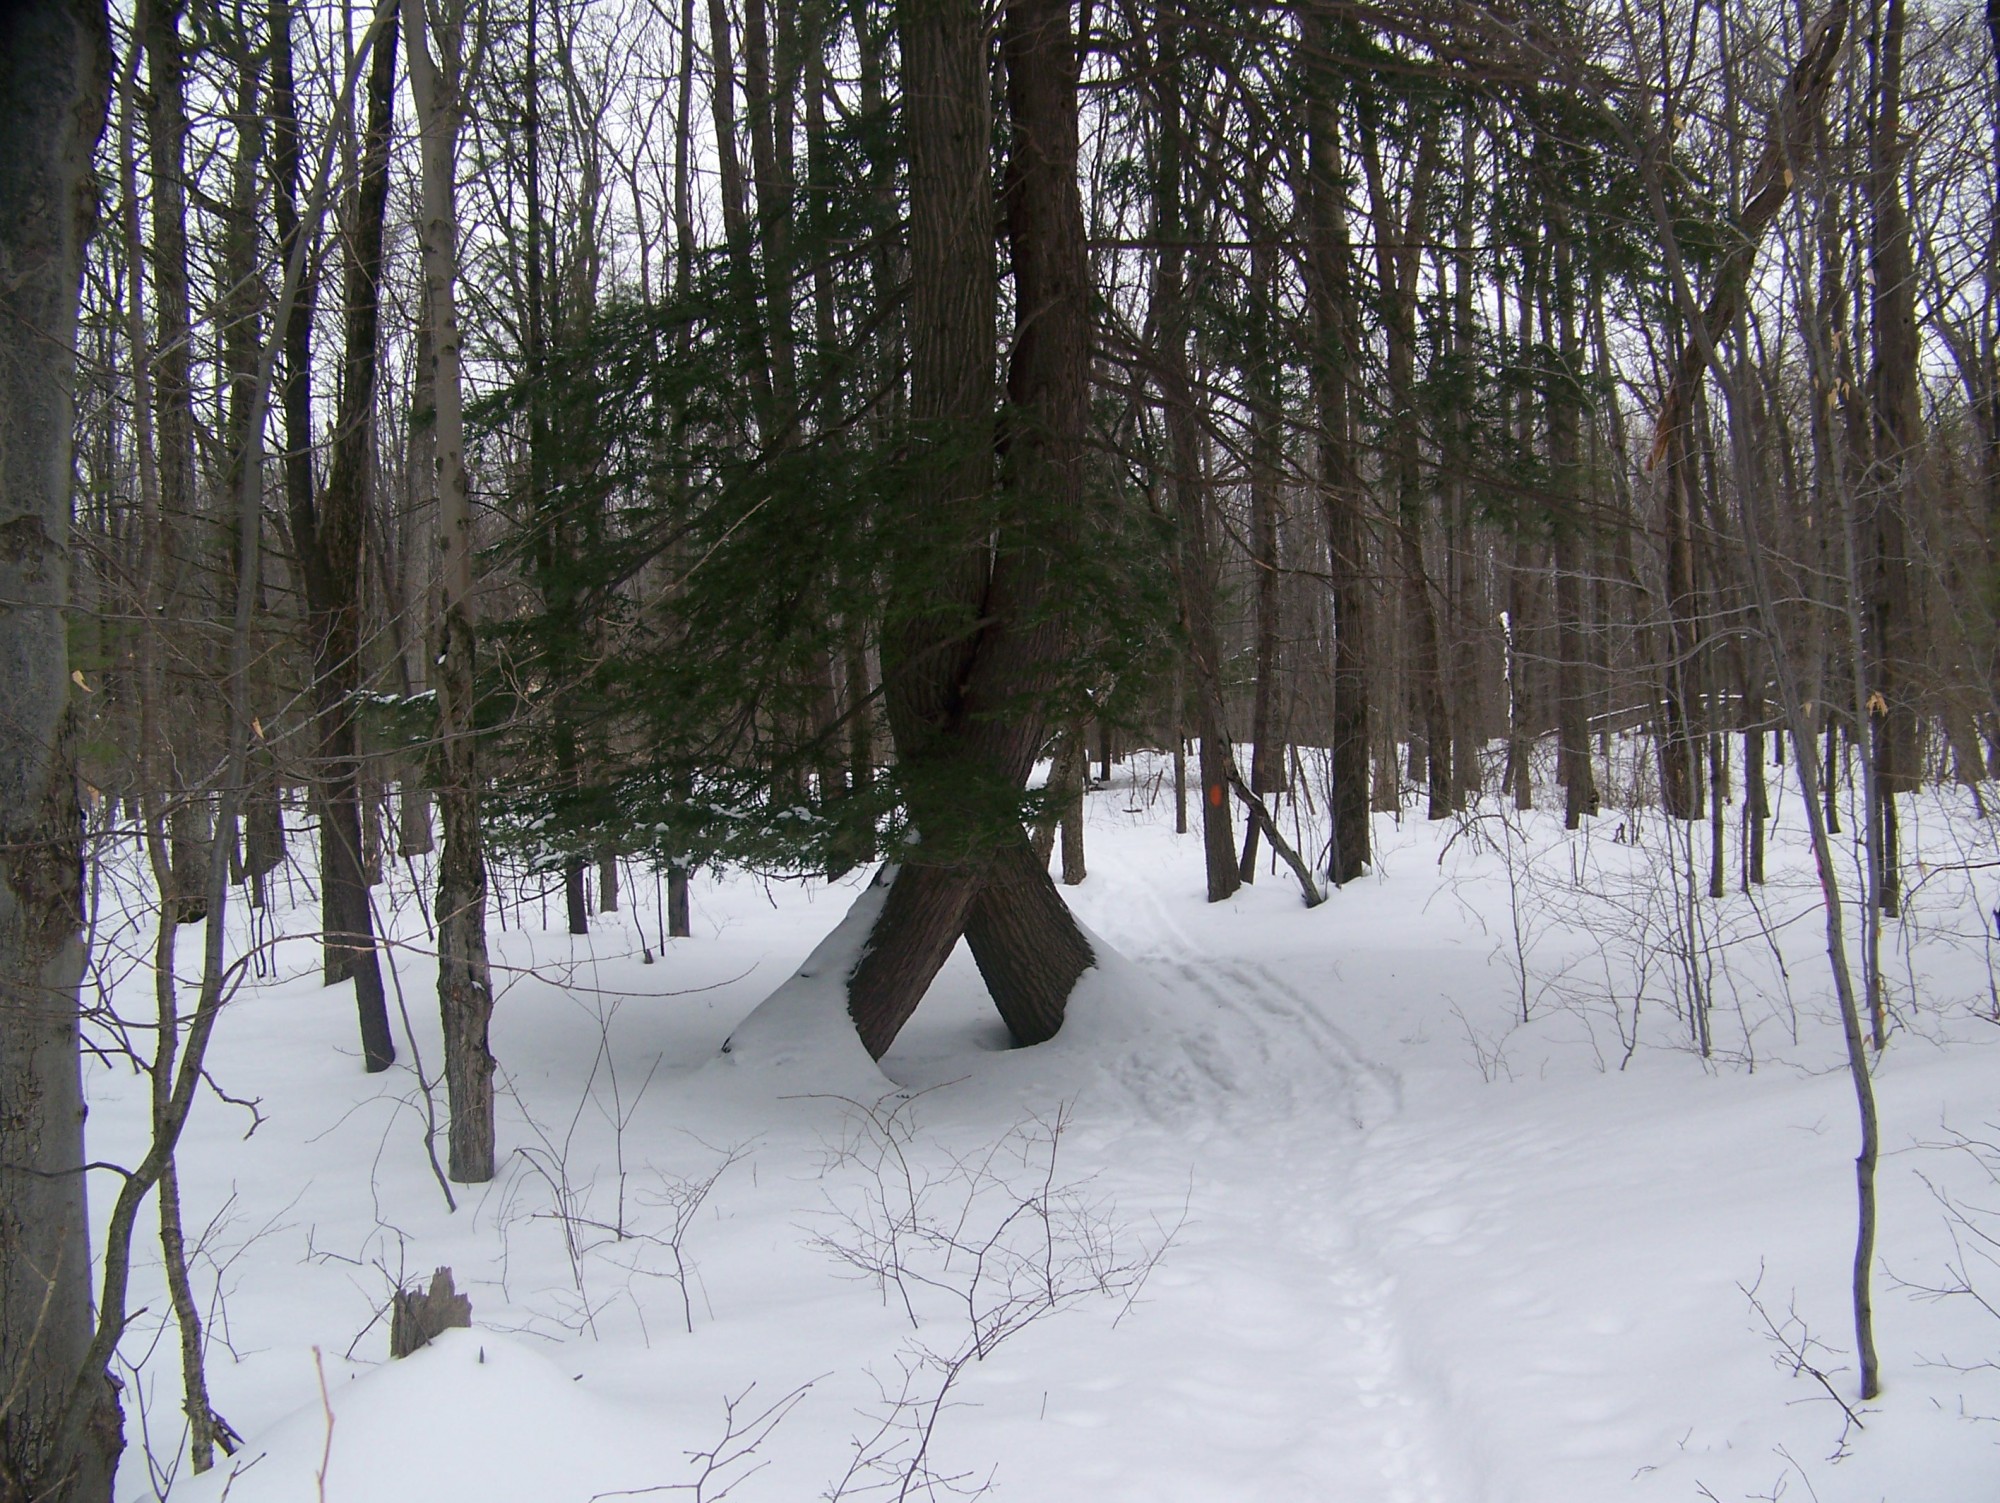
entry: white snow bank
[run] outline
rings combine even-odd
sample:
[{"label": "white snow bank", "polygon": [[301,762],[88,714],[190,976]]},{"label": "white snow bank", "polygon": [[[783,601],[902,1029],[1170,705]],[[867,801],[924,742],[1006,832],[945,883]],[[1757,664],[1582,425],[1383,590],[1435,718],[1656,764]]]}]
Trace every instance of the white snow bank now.
[{"label": "white snow bank", "polygon": [[810,1073],[815,1087],[870,1100],[895,1089],[861,1044],[848,1010],[847,981],[865,954],[867,943],[887,897],[896,868],[886,863],[856,898],[845,916],[811,953],[803,964],[731,1032],[712,1068]]},{"label": "white snow bank", "polygon": [[491,1330],[450,1330],[411,1357],[354,1376],[337,1358],[324,1358],[328,1405],[316,1401],[255,1439],[256,1443],[205,1476],[174,1487],[175,1502],[208,1503],[225,1495],[234,1503],[450,1503],[501,1498],[585,1499],[599,1493],[683,1480],[687,1460],[631,1405],[600,1399],[542,1354]]}]

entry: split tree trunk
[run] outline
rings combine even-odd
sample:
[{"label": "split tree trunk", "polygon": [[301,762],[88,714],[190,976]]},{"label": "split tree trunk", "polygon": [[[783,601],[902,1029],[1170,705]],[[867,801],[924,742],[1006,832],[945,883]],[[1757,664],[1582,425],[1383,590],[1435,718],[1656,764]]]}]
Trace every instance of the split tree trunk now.
[{"label": "split tree trunk", "polygon": [[[1068,0],[1008,0],[1001,21],[1010,145],[1003,203],[1017,312],[1007,392],[1015,422],[1002,481],[1010,545],[996,562],[993,601],[1015,608],[984,655],[998,667],[989,703],[996,707],[1015,701],[994,751],[1009,786],[1023,787],[1043,738],[1041,700],[1053,688],[1057,661],[1072,645],[1069,621],[1047,605],[1051,571],[1083,522],[1088,410],[1090,285],[1077,176],[1079,65]],[[966,939],[998,1010],[1017,1043],[1040,1043],[1060,1030],[1069,993],[1094,960],[1092,949],[1018,826],[1004,834],[967,916]],[[1071,834],[1065,830],[1065,877],[1070,875]],[[1081,879],[1080,830],[1075,846],[1077,880]]]},{"label": "split tree trunk", "polygon": [[891,596],[903,602],[883,640],[884,696],[920,839],[896,873],[864,957],[849,980],[849,1008],[864,1045],[878,1058],[913,1011],[962,931],[1015,1039],[1035,1043],[1060,1027],[1064,1002],[1092,953],[1018,826],[995,834],[992,812],[1018,796],[1042,739],[1040,702],[1050,689],[1067,629],[1046,603],[1051,565],[1078,519],[1087,369],[1087,287],[1076,185],[1076,57],[1064,0],[1018,0],[1004,14],[1012,136],[1007,221],[1020,319],[1008,384],[1020,427],[1011,437],[1003,502],[996,515],[991,435],[996,296],[990,247],[988,32],[979,0],[913,0],[900,9],[910,161],[911,504],[888,568]]}]

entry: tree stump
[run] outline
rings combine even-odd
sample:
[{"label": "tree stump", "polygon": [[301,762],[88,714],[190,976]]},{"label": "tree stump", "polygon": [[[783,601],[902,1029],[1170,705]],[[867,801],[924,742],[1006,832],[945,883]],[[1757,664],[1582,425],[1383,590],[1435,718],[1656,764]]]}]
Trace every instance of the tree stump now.
[{"label": "tree stump", "polygon": [[470,1297],[455,1291],[452,1270],[441,1266],[435,1271],[428,1291],[398,1289],[393,1299],[390,1351],[391,1358],[402,1358],[426,1345],[442,1331],[454,1327],[469,1328],[471,1313]]}]

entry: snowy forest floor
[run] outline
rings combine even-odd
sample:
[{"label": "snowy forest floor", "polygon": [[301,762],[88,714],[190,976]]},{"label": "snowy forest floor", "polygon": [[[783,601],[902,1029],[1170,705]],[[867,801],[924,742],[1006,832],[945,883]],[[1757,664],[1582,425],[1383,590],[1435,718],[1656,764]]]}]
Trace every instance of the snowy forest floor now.
[{"label": "snowy forest floor", "polygon": [[[1548,814],[1378,818],[1375,871],[1309,912],[1281,871],[1214,908],[1202,903],[1199,836],[1176,837],[1163,764],[1138,758],[1087,797],[1089,880],[1066,896],[1111,950],[1052,1044],[1012,1051],[962,946],[877,1073],[846,1057],[745,1060],[718,1048],[845,914],[868,874],[831,884],[697,878],[692,938],[659,945],[651,874],[583,938],[563,933],[560,891],[494,910],[501,1172],[448,1208],[426,1158],[424,1095],[412,1059],[440,1068],[422,863],[378,891],[414,1044],[386,1076],[362,1075],[348,989],[321,990],[311,894],[295,873],[263,922],[270,965],[226,1009],[210,1061],[216,1084],[258,1111],[203,1099],[181,1149],[181,1177],[215,1405],[248,1443],[203,1479],[187,1477],[175,1343],[156,1266],[138,1275],[121,1497],[245,1503],[571,1503],[630,1496],[769,1502],[975,1493],[1042,1503],[1325,1499],[1356,1503],[1594,1503],[1621,1498],[1961,1503],[2000,1497],[2000,1322],[1972,1296],[1928,1297],[1961,1279],[2000,1305],[1998,1149],[2000,1073],[1992,909],[2000,890],[1994,827],[1959,789],[1909,801],[1910,910],[1883,946],[1897,1028],[1878,1072],[1884,1133],[1876,1307],[1885,1392],[1852,1420],[1801,1360],[1854,1402],[1849,1279],[1857,1129],[1796,802],[1779,801],[1770,882],[1754,899],[1732,895],[1689,902],[1657,811],[1612,811],[1572,837]],[[149,896],[107,862],[95,975],[130,1016],[151,1011]],[[389,1293],[444,1264],[473,1302],[473,1325],[403,1362],[387,1362]],[[148,1109],[145,1079],[116,1061],[88,1068],[93,1158],[136,1159]],[[1693,990],[1707,992],[1712,1057],[1693,1047]]]}]

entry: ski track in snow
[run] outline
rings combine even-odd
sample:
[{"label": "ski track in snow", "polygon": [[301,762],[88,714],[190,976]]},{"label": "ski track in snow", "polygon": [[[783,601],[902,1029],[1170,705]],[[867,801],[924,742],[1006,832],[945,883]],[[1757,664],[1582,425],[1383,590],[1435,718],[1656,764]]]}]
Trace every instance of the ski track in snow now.
[{"label": "ski track in snow", "polygon": [[[1132,1054],[1111,1068],[1122,1090],[1159,1128],[1203,1141],[1206,1173],[1190,1208],[1193,1227],[1156,1277],[1181,1295],[1208,1283],[1229,1293],[1186,1338],[1186,1349],[1213,1354],[1171,1384],[1190,1424],[1204,1424],[1235,1441],[1258,1496],[1339,1497],[1359,1503],[1472,1503],[1485,1496],[1469,1466],[1456,1466],[1464,1447],[1439,1412],[1441,1397],[1409,1360],[1394,1300],[1395,1286],[1350,1210],[1352,1164],[1366,1153],[1366,1131],[1400,1110],[1401,1082],[1326,1016],[1323,1007],[1259,961],[1204,955],[1147,882],[1122,872],[1091,890],[1079,909],[1098,934],[1161,987],[1199,1001],[1214,1017],[1209,1027],[1175,1041],[1186,1068],[1165,1069],[1157,1052]],[[1255,1165],[1276,1159],[1296,1166],[1291,1194],[1275,1205]],[[1188,1497],[1216,1497],[1212,1481],[1194,1486]],[[1260,1459],[1283,1457],[1281,1470],[1266,1474]]]}]

